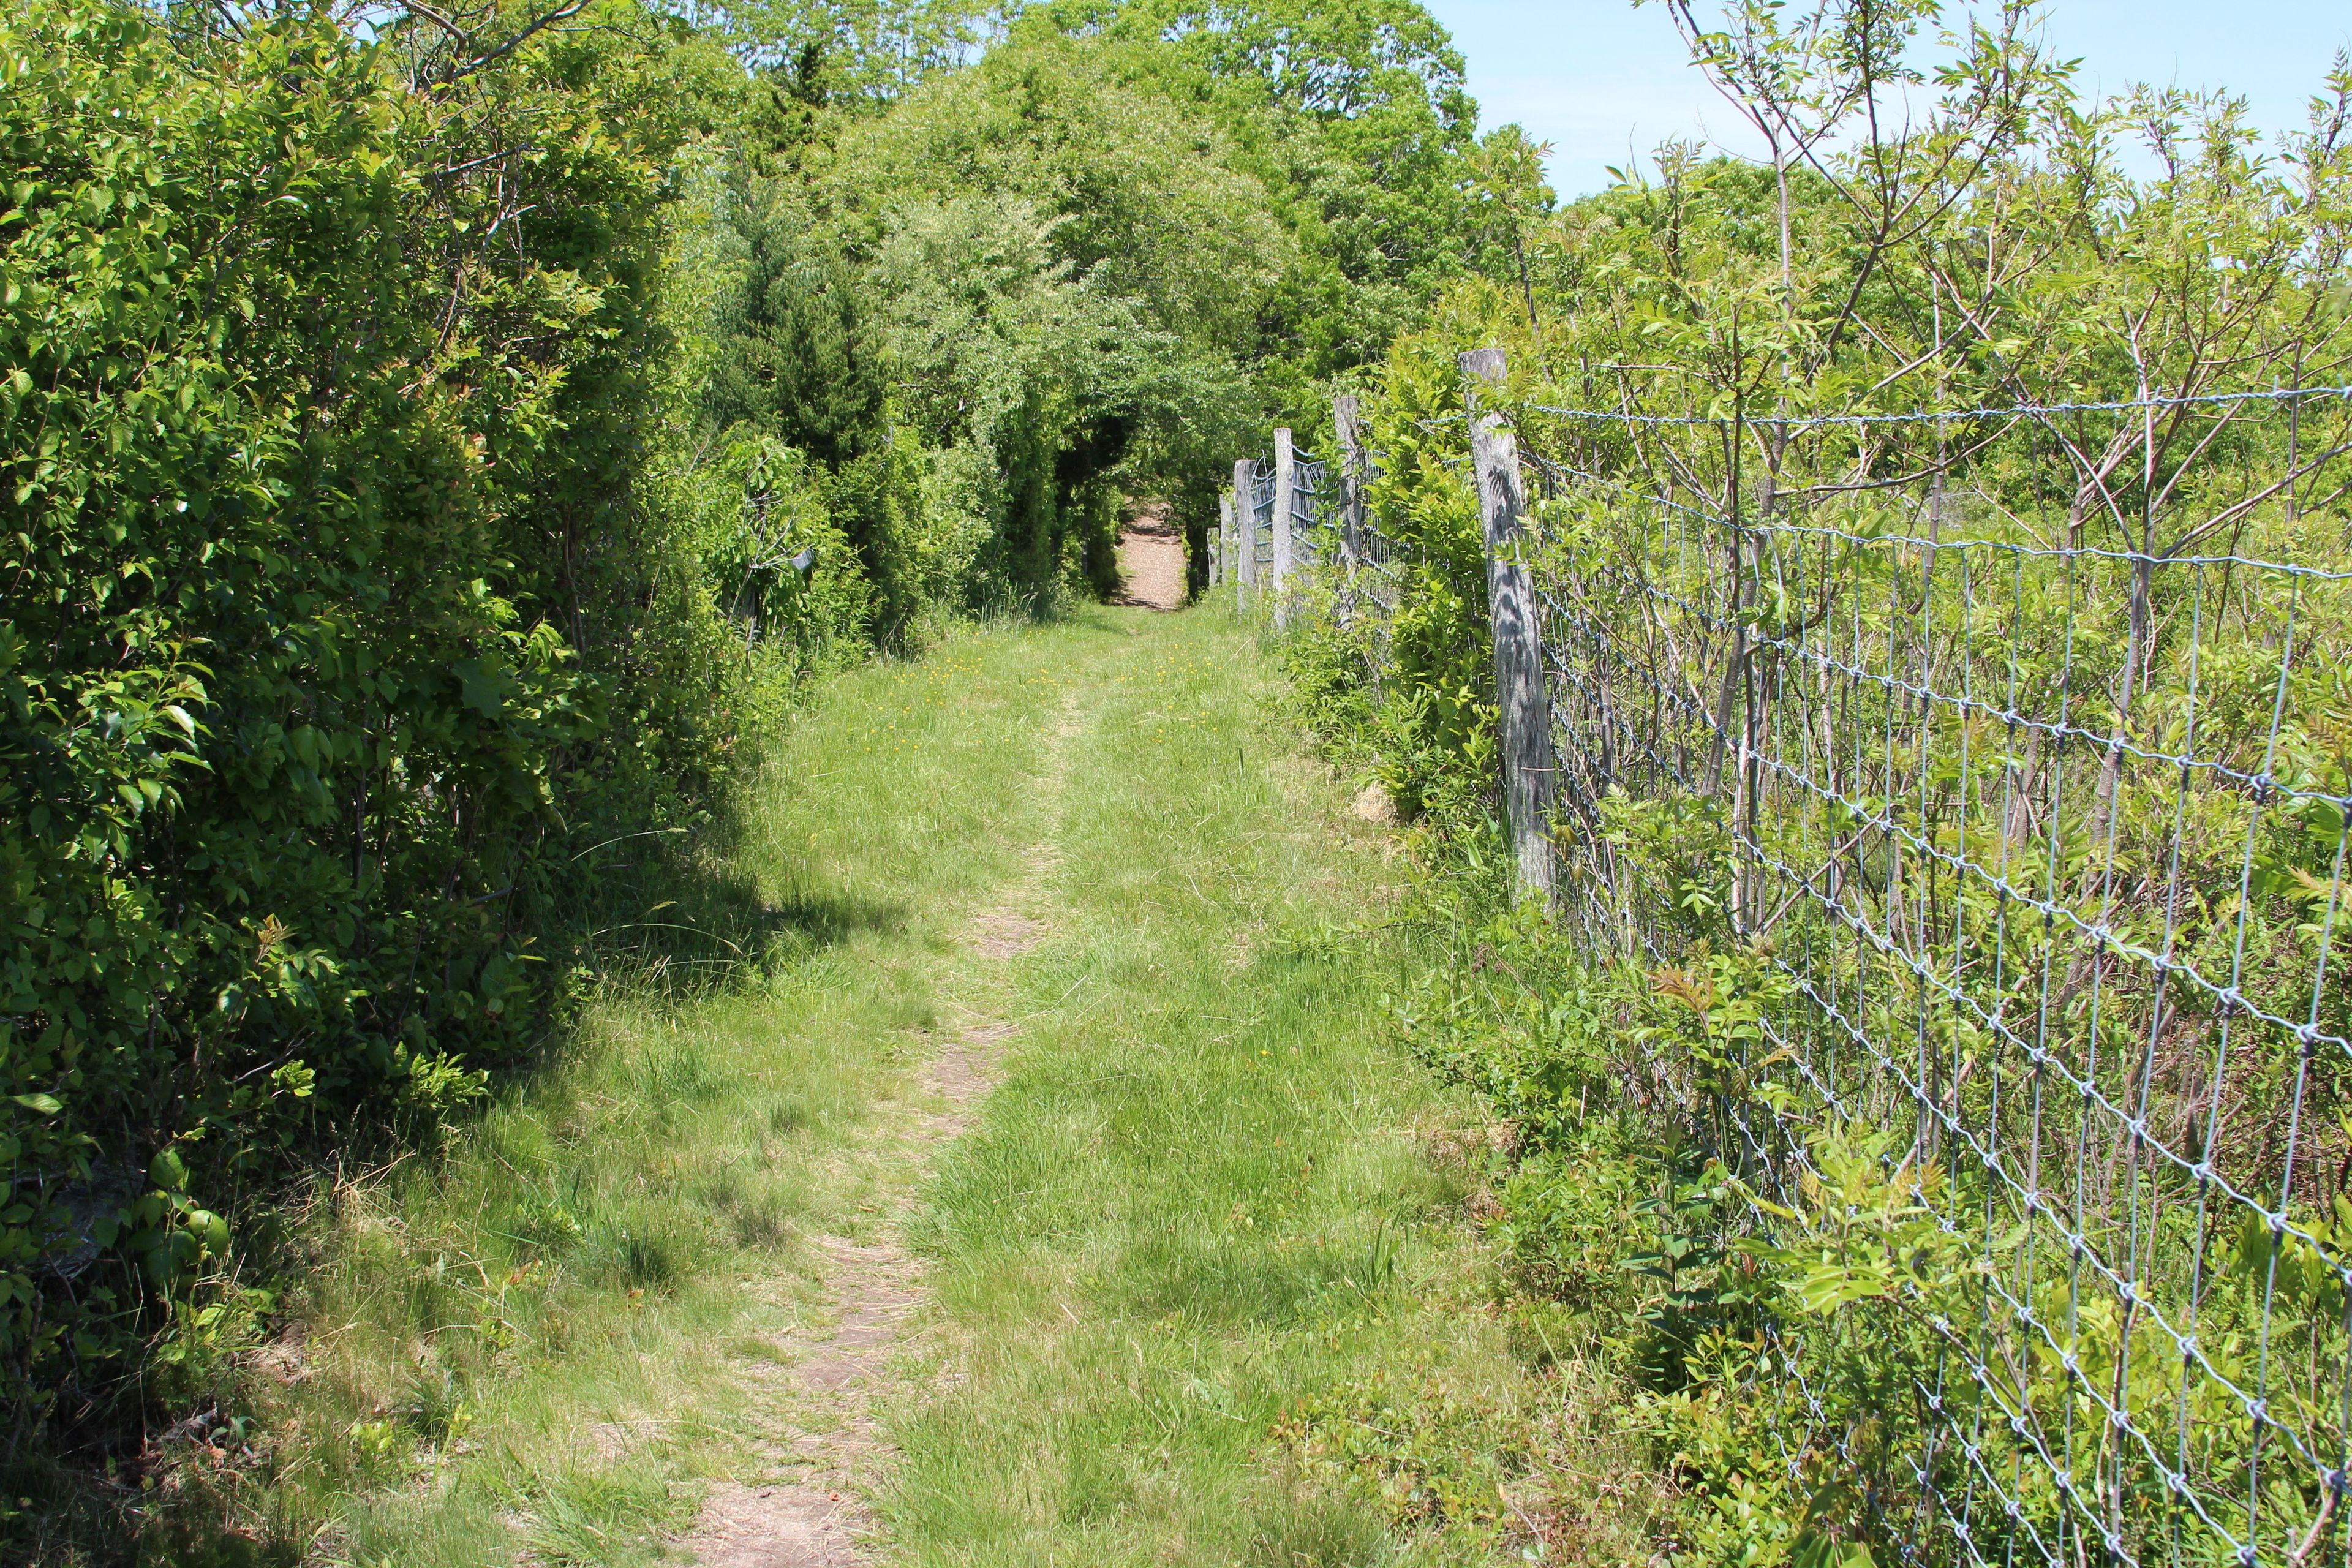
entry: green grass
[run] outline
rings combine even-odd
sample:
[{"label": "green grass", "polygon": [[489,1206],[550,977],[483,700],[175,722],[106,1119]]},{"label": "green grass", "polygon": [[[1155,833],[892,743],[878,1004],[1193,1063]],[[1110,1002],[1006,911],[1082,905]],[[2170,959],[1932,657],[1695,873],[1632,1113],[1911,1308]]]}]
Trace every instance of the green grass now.
[{"label": "green grass", "polygon": [[1047,899],[1055,934],[1020,963],[1014,984],[1023,1023],[1005,1080],[937,1179],[921,1241],[942,1260],[937,1282],[967,1375],[952,1398],[910,1403],[900,1432],[906,1458],[888,1511],[898,1549],[913,1563],[1360,1563],[1396,1551],[1377,1505],[1296,1472],[1268,1436],[1285,1415],[1314,1402],[1336,1407],[1385,1373],[1492,1388],[1508,1404],[1525,1383],[1487,1320],[1462,1312],[1465,1170],[1432,1165],[1421,1134],[1451,1118],[1423,1073],[1381,1044],[1376,999],[1392,984],[1397,944],[1371,934],[1402,876],[1376,831],[1347,816],[1340,783],[1297,761],[1265,662],[1220,615],[1202,612],[1141,624],[1132,656],[1102,668],[1085,694],[1092,721],[1076,742]]},{"label": "green grass", "polygon": [[257,1379],[277,1461],[235,1489],[277,1542],[312,1541],[329,1561],[455,1565],[507,1561],[525,1547],[545,1561],[635,1562],[653,1534],[690,1519],[698,1479],[737,1465],[755,1418],[733,1372],[805,1296],[810,1271],[796,1237],[868,1229],[876,1194],[892,1184],[887,1131],[911,1094],[912,1072],[971,904],[1014,873],[1020,846],[1035,836],[1034,776],[1063,694],[1049,632],[963,637],[919,664],[881,665],[833,680],[780,747],[728,870],[749,880],[773,917],[775,959],[764,974],[664,1001],[644,984],[613,983],[556,1067],[500,1100],[448,1154],[323,1191],[306,1238],[317,1259],[290,1305],[306,1327],[293,1352],[266,1359],[294,1384]]},{"label": "green grass", "polygon": [[[1213,609],[1179,616],[1097,611],[1060,625],[966,634],[919,662],[880,665],[831,681],[782,744],[727,866],[769,911],[770,962],[691,993],[614,982],[555,1068],[507,1093],[445,1153],[324,1190],[303,1231],[313,1262],[290,1307],[305,1326],[253,1375],[267,1463],[223,1477],[183,1465],[174,1482],[265,1525],[266,1555],[401,1565],[657,1562],[713,1478],[758,1479],[763,1407],[746,1372],[820,1301],[805,1236],[867,1237],[912,1183],[938,1310],[883,1413],[900,1456],[879,1509],[892,1559],[915,1563],[1322,1563],[1479,1560],[1502,1538],[1495,1486],[1538,1414],[1461,1236],[1472,1173],[1426,1158],[1423,1135],[1458,1114],[1381,1039],[1376,1004],[1402,953],[1378,929],[1402,872],[1381,834],[1344,813],[1342,784],[1297,758],[1262,654]],[[942,1034],[976,1016],[1012,1021],[1000,1084],[960,1142],[923,1154],[918,1070]],[[1041,943],[1010,961],[974,950],[974,918],[1012,900],[1045,923]],[[1346,1438],[1367,1423],[1412,1426],[1376,1454]]]}]

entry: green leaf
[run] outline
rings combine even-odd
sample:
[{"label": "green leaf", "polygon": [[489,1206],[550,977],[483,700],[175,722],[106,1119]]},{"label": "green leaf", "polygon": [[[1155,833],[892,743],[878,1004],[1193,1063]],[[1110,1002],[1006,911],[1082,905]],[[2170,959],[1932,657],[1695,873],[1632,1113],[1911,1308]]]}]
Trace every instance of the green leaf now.
[{"label": "green leaf", "polygon": [[504,714],[508,696],[514,689],[514,684],[503,670],[477,658],[459,662],[452,667],[461,684],[461,699],[465,705],[488,718],[497,719]]}]

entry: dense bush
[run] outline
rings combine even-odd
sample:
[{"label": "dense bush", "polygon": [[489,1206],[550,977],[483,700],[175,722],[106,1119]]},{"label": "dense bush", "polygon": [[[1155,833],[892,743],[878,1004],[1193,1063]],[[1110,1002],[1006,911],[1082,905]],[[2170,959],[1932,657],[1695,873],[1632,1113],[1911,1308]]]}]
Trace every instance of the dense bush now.
[{"label": "dense bush", "polygon": [[[925,557],[968,563],[957,587],[970,603],[1033,602],[1116,588],[1116,510],[1122,493],[1164,500],[1195,542],[1194,568],[1234,448],[1268,412],[1312,432],[1325,382],[1370,362],[1444,280],[1506,262],[1487,192],[1540,205],[1540,186],[1524,168],[1497,175],[1475,139],[1459,60],[1429,15],[1409,0],[1302,5],[1285,0],[1208,8],[1158,0],[1030,6],[967,68],[932,72],[885,99],[863,85],[873,74],[805,53],[759,78],[730,138],[732,181],[726,219],[747,258],[739,291],[720,321],[710,412],[817,454],[851,504],[841,518],[875,581],[877,622],[941,589]],[[971,528],[886,478],[876,453],[948,453],[977,481],[954,497]],[[973,538],[968,556],[937,542]]]},{"label": "dense bush", "polygon": [[337,1143],[356,1107],[433,1117],[475,1092],[485,1067],[530,1039],[565,979],[541,933],[594,871],[590,845],[677,819],[723,770],[738,684],[706,586],[636,499],[662,398],[665,164],[696,95],[695,60],[622,6],[596,34],[547,35],[512,52],[359,44],[322,20],[293,16],[228,40],[178,37],[134,10],[39,0],[0,22],[10,193],[0,224],[0,1047],[5,1398],[95,1400],[140,1329],[142,1295],[188,1279],[227,1248],[224,1210],[277,1173],[286,1152]]}]

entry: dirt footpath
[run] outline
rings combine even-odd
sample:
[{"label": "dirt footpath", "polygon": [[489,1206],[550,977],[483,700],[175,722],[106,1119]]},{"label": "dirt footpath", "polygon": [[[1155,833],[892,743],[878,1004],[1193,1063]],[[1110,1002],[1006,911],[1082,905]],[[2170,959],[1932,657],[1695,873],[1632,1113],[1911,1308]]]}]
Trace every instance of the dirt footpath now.
[{"label": "dirt footpath", "polygon": [[1122,531],[1119,546],[1124,590],[1118,603],[1169,610],[1181,608],[1186,597],[1185,550],[1181,532],[1169,516],[1164,501],[1148,503]]},{"label": "dirt footpath", "polygon": [[[878,1405],[907,1392],[903,1368],[893,1363],[909,1349],[932,1303],[921,1263],[905,1246],[903,1232],[948,1143],[970,1130],[1018,1025],[992,1013],[997,971],[1024,956],[1048,934],[1046,883],[1060,853],[1050,838],[1028,848],[1023,879],[971,923],[965,944],[981,961],[953,1005],[963,1020],[919,1076],[925,1106],[896,1129],[900,1181],[897,1209],[869,1245],[830,1235],[811,1237],[822,1263],[823,1292],[805,1322],[769,1345],[776,1359],[755,1375],[770,1428],[768,1484],[723,1483],[711,1491],[684,1550],[697,1568],[866,1568],[877,1561],[877,1523],[870,1505],[895,1456],[879,1421]],[[1058,801],[1066,780],[1071,749],[1084,726],[1074,696],[1066,702],[1034,785],[1044,799]]]}]

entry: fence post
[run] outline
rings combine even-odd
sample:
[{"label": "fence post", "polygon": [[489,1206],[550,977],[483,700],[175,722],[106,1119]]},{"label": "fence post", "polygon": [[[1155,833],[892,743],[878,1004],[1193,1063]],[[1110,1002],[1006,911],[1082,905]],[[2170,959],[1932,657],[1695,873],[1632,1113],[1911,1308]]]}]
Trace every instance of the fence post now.
[{"label": "fence post", "polygon": [[1220,584],[1223,580],[1232,529],[1233,504],[1230,496],[1221,496],[1219,520],[1211,542],[1208,566],[1208,584],[1213,588]]},{"label": "fence post", "polygon": [[1336,395],[1333,405],[1339,522],[1340,589],[1338,597],[1340,621],[1345,626],[1355,605],[1357,572],[1361,564],[1365,468],[1360,427],[1360,401],[1355,394]]},{"label": "fence post", "polygon": [[1271,589],[1276,631],[1286,628],[1288,622],[1290,580],[1295,563],[1291,510],[1296,480],[1295,455],[1291,429],[1278,426],[1274,432],[1276,466],[1272,519],[1273,553]]},{"label": "fence post", "polygon": [[1344,393],[1334,399],[1334,424],[1339,471],[1339,489],[1341,563],[1350,576],[1361,563],[1361,531],[1365,510],[1365,468],[1359,396]]},{"label": "fence post", "polygon": [[1486,349],[1460,355],[1484,538],[1507,820],[1516,857],[1518,895],[1537,895],[1549,909],[1556,901],[1556,868],[1549,833],[1557,777],[1538,621],[1531,577],[1520,553],[1524,497],[1513,435],[1499,414],[1481,411],[1481,387],[1501,385],[1506,372],[1506,356],[1500,349]]},{"label": "fence post", "polygon": [[1238,459],[1234,466],[1234,510],[1235,533],[1238,603],[1247,605],[1257,584],[1257,564],[1255,555],[1255,517],[1253,495],[1255,464],[1252,458]]}]

